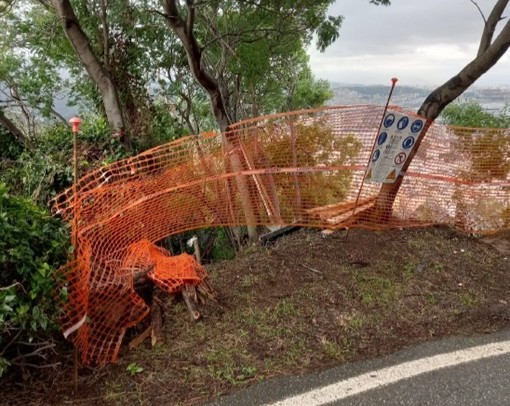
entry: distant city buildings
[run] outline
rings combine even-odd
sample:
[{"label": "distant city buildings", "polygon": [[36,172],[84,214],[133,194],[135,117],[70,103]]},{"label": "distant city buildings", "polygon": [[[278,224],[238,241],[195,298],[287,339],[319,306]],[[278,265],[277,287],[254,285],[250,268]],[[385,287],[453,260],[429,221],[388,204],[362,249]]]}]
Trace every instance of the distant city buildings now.
[{"label": "distant city buildings", "polygon": [[[327,104],[336,105],[367,104],[374,104],[381,105],[385,104],[389,93],[390,85],[386,86],[380,85],[359,85],[341,84],[332,82],[331,86],[334,96]],[[467,90],[459,99],[462,100],[472,100],[478,102],[490,112],[500,112],[505,105],[510,102],[510,86],[488,87],[473,87]],[[433,89],[432,88],[405,86],[397,86],[393,94],[390,104],[396,105],[416,111],[424,100]]]}]

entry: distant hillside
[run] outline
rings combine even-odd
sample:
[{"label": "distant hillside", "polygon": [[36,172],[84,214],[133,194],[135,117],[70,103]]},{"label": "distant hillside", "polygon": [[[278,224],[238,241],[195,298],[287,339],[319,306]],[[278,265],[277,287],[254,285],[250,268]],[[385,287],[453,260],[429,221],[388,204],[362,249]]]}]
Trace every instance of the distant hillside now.
[{"label": "distant hillside", "polygon": [[[331,86],[334,93],[334,98],[328,104],[335,105],[358,104],[385,104],[387,99],[390,88],[390,85],[371,85],[343,84],[332,82]],[[489,111],[499,112],[503,108],[506,103],[510,103],[510,86],[488,87],[473,87],[469,89],[462,95],[460,99],[467,100],[474,100],[479,102]],[[397,85],[392,96],[391,104],[397,105],[415,110],[419,108],[424,99],[428,96],[432,88]]]}]

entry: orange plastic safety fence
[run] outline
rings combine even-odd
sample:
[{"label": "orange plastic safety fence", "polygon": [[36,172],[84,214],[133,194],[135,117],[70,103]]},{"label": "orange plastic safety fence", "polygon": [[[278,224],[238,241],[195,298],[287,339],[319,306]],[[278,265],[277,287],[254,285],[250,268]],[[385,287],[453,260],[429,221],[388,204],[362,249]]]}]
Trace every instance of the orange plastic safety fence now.
[{"label": "orange plastic safety fence", "polygon": [[[139,322],[147,314],[148,308],[133,290],[133,269],[151,269],[149,274],[159,286],[172,293],[186,283],[198,283],[205,275],[205,271],[189,257],[173,257],[153,244],[168,236],[189,230],[220,225],[295,225],[335,228],[348,226],[376,229],[417,226],[439,223],[450,224],[475,233],[487,233],[510,227],[510,129],[454,128],[435,123],[431,124],[415,157],[407,171],[392,206],[385,208],[394,214],[389,221],[379,222],[372,212],[382,185],[365,178],[368,162],[374,159],[372,150],[385,109],[379,106],[347,106],[274,115],[238,123],[226,134],[206,134],[186,137],[94,171],[82,177],[76,185],[77,196],[70,189],[55,199],[52,210],[77,226],[78,244],[77,260],[62,269],[69,298],[65,306],[64,328],[81,352],[83,362],[99,364],[114,361],[125,329]],[[419,118],[411,113],[404,113],[413,120]]]}]

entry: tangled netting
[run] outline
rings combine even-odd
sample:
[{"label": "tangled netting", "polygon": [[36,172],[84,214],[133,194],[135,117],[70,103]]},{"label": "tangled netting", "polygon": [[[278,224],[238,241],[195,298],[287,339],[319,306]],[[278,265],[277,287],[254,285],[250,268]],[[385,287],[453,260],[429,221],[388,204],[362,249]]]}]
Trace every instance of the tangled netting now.
[{"label": "tangled netting", "polygon": [[356,227],[379,229],[446,223],[476,233],[487,233],[510,227],[510,130],[454,128],[435,123],[431,125],[404,179],[393,206],[393,215],[389,222],[378,223],[369,215],[382,185],[363,180],[384,110],[381,106],[347,106],[289,113],[260,118],[235,124],[226,134],[210,133],[186,137],[94,171],[82,177],[76,184],[76,195],[72,188],[56,198],[52,209],[75,227],[78,248],[75,261],[69,263],[62,271],[67,295],[63,328],[81,352],[85,364],[103,364],[115,361],[125,330],[141,321],[148,314],[148,307],[133,289],[135,270],[145,270],[155,283],[170,293],[177,291],[185,284],[197,284],[205,275],[205,270],[188,255],[173,257],[154,244],[168,236],[189,230],[220,225],[297,225],[327,228]]}]

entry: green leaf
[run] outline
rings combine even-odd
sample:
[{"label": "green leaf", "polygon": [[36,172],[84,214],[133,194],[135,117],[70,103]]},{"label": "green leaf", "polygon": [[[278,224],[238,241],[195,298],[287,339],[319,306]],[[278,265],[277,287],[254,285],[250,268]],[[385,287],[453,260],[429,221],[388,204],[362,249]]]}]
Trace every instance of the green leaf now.
[{"label": "green leaf", "polygon": [[42,263],[38,270],[39,274],[43,277],[47,276],[50,270],[50,266],[46,263]]},{"label": "green leaf", "polygon": [[5,312],[12,312],[13,310],[13,308],[8,305],[4,303],[3,302],[1,309]]}]

